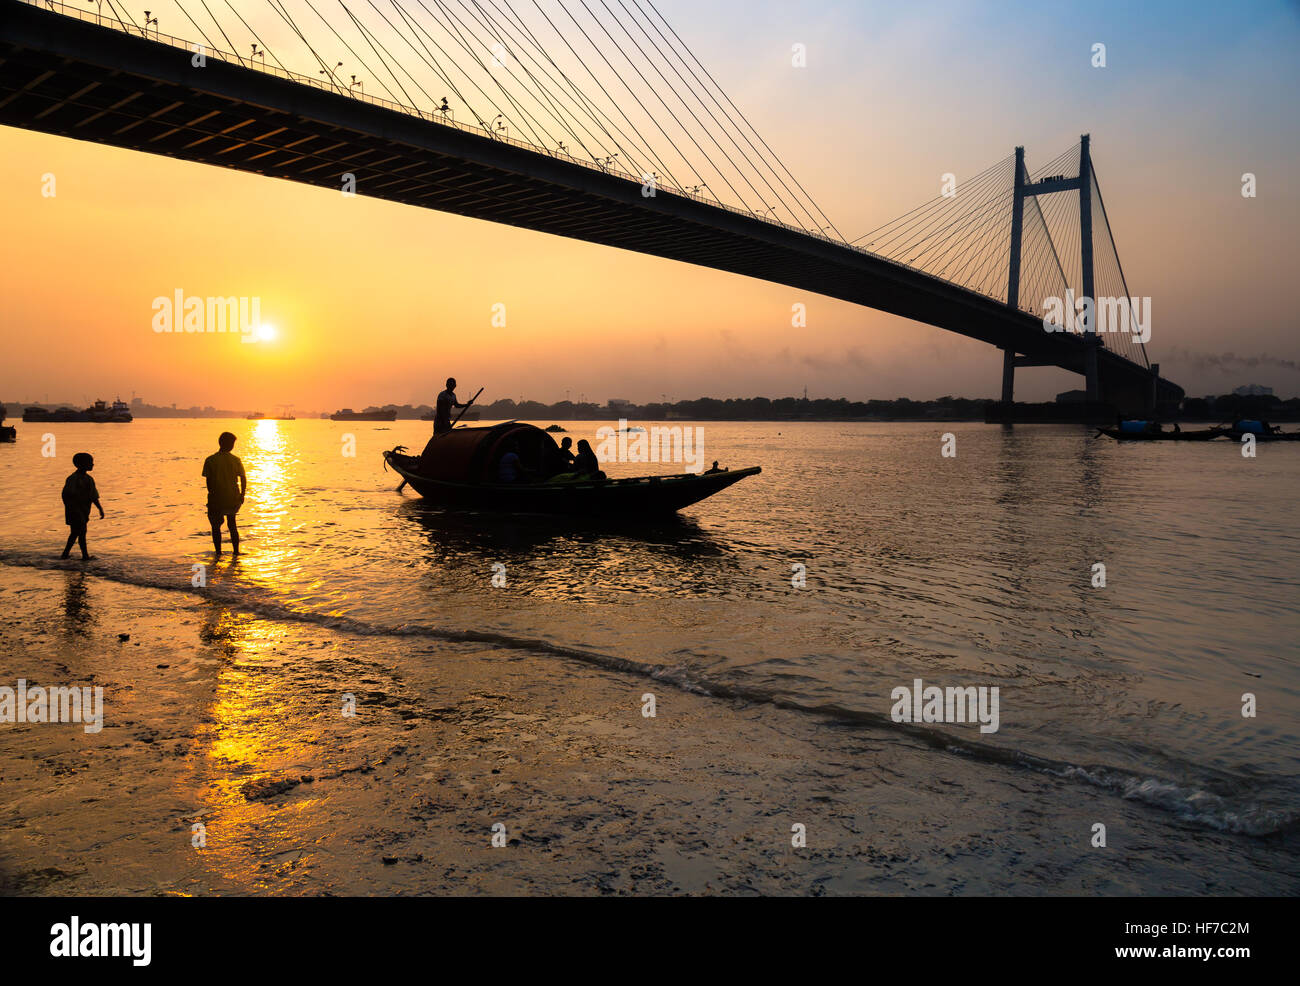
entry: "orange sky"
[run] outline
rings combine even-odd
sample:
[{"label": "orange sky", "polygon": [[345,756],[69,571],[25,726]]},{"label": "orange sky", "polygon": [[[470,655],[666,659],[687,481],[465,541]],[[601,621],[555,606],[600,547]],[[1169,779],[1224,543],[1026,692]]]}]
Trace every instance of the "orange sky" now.
[{"label": "orange sky", "polygon": [[[271,410],[284,403],[309,411],[388,402],[431,402],[449,372],[468,394],[485,385],[484,398],[633,398],[809,394],[871,398],[993,395],[999,382],[1000,353],[960,336],[776,285],[508,227],[121,150],[0,127],[0,191],[7,243],[0,278],[6,328],[0,398],[77,400],[138,394],[151,402]],[[1091,131],[1095,163],[1132,291],[1152,297],[1156,322],[1149,352],[1193,396],[1260,381],[1289,396],[1300,391],[1300,374],[1278,362],[1300,358],[1290,282],[1296,265],[1300,196],[1294,187],[1297,18],[1278,6],[1228,30],[1207,19],[1180,26],[1105,5],[1047,49],[1015,36],[1016,19],[925,4],[885,22],[835,4],[813,15],[772,4],[768,20],[739,14],[750,6],[728,1],[703,14],[683,2],[661,8],[850,239],[934,196],[942,173],[972,174],[1025,143],[1031,170]],[[280,338],[257,346],[213,335],[158,335],[151,330],[152,300],[180,288],[188,295],[256,295]],[[1031,370],[1019,375],[1017,397],[1039,400],[1080,382],[1059,370]],[[1093,37],[1115,38],[1105,76],[1086,65]],[[791,38],[809,45],[807,69],[789,67]],[[1258,173],[1259,198],[1240,197],[1241,172]],[[790,328],[790,306],[808,304],[808,329]],[[1222,364],[1226,353],[1269,358],[1263,365]],[[496,303],[506,305],[506,327],[490,325]],[[1073,22],[1055,12],[1035,32]],[[56,176],[56,196],[40,195],[46,173]]]}]

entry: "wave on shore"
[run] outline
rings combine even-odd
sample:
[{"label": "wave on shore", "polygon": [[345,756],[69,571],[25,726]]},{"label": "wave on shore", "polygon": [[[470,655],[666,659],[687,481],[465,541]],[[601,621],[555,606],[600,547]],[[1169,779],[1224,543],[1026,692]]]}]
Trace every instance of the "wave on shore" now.
[{"label": "wave on shore", "polygon": [[847,707],[836,703],[810,703],[783,692],[716,680],[687,667],[639,661],[621,656],[508,633],[410,624],[382,625],[346,616],[318,612],[290,602],[269,587],[235,577],[226,569],[200,590],[191,586],[187,568],[146,557],[121,557],[84,563],[28,551],[0,551],[0,565],[47,571],[82,572],[93,577],[148,589],[183,593],[273,621],[306,623],[343,633],[476,644],[574,660],[604,669],[646,677],[698,695],[770,705],[855,727],[905,735],[932,748],[988,764],[1034,770],[1101,789],[1114,795],[1171,813],[1188,824],[1257,838],[1300,832],[1300,819],[1287,778],[1274,779],[1217,774],[1214,786],[1220,791],[1208,791],[1203,784],[1183,783],[1117,766],[1075,763],[976,740],[931,725],[895,722],[887,715]]}]

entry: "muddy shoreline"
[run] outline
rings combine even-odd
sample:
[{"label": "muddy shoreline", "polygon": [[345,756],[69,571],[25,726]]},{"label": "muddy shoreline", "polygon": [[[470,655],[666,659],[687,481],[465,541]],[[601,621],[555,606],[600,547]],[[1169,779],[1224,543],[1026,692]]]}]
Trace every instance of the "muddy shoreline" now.
[{"label": "muddy shoreline", "polygon": [[[0,891],[7,895],[822,894],[1281,894],[1300,887],[1300,862],[1292,835],[1257,838],[1201,830],[1135,802],[1032,769],[975,762],[903,735],[884,735],[783,708],[694,694],[637,676],[557,657],[471,644],[358,635],[304,623],[263,619],[188,595],[110,582],[85,572],[0,569],[0,681],[103,686],[105,723],[96,735],[75,724],[0,724]],[[1107,825],[1107,848],[1090,845],[1096,822]],[[645,694],[655,694],[655,718],[642,715]],[[805,827],[807,847],[792,846],[794,826]],[[348,695],[355,696],[355,716],[343,714]]]}]

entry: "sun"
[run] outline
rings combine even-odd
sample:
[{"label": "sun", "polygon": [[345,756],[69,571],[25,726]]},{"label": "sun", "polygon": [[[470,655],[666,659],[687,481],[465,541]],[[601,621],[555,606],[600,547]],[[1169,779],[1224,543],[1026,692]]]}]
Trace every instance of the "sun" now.
[{"label": "sun", "polygon": [[256,331],[256,337],[259,342],[270,342],[275,341],[278,337],[278,331],[274,325],[267,323],[262,323]]}]

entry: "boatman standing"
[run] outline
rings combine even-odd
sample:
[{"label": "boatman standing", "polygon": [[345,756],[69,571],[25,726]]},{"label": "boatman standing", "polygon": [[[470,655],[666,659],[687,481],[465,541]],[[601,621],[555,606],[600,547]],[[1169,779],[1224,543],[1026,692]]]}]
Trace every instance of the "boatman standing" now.
[{"label": "boatman standing", "polygon": [[436,401],[434,433],[439,434],[452,430],[451,413],[454,408],[464,408],[468,406],[457,401],[455,389],[457,383],[454,378],[448,378],[446,382],[446,390],[439,394]]}]

